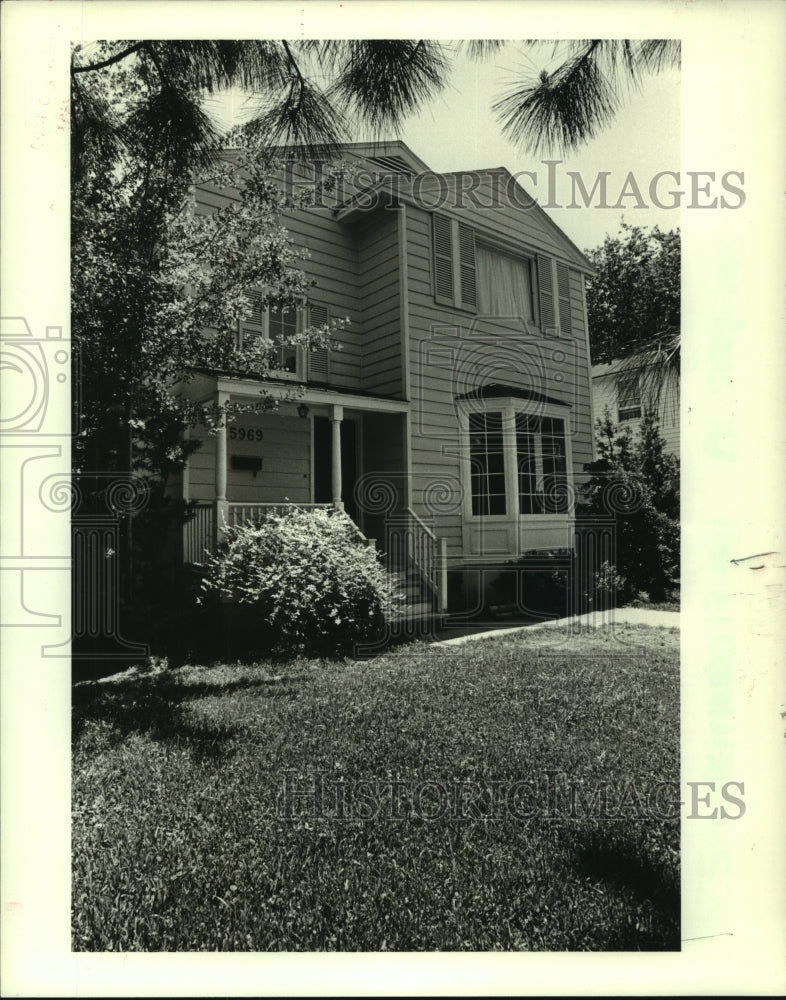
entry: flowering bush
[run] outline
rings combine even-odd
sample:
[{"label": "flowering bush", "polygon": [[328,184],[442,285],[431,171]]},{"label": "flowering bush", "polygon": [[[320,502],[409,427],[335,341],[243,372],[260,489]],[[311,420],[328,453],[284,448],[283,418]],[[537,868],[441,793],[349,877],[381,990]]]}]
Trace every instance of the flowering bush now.
[{"label": "flowering bush", "polygon": [[291,507],[267,514],[262,522],[229,527],[220,550],[208,558],[202,585],[203,593],[252,607],[260,644],[281,651],[299,650],[312,653],[347,652],[357,643],[376,638],[397,607],[398,599],[374,548],[366,546],[351,521],[342,513],[325,510],[304,510]]}]

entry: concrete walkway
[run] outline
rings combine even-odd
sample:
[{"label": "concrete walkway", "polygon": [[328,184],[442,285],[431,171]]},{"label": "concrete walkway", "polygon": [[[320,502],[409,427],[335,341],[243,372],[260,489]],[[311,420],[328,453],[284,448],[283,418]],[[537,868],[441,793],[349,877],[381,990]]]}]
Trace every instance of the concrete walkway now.
[{"label": "concrete walkway", "polygon": [[557,628],[577,624],[593,628],[598,628],[618,624],[644,625],[660,627],[680,628],[680,612],[649,610],[642,608],[622,608],[604,612],[593,612],[575,617],[558,619],[527,625],[501,629],[494,629],[448,639],[434,644],[451,645],[461,645],[468,642],[483,639],[514,635],[519,633],[551,628]]}]

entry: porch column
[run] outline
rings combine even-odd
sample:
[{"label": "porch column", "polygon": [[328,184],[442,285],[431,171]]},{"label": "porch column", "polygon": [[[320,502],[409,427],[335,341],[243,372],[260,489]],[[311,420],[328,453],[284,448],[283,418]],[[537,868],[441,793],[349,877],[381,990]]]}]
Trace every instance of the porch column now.
[{"label": "porch column", "polygon": [[332,431],[331,468],[331,485],[332,501],[335,508],[343,511],[342,490],[341,455],[341,425],[343,417],[343,406],[335,404],[331,408],[330,418]]},{"label": "porch column", "polygon": [[[223,418],[217,427],[215,458],[215,486],[213,540],[215,546],[219,543],[223,535],[224,524],[228,522],[227,481],[227,429],[226,418]],[[220,407],[225,406],[229,399],[229,393],[220,391],[216,395],[217,403]]]}]

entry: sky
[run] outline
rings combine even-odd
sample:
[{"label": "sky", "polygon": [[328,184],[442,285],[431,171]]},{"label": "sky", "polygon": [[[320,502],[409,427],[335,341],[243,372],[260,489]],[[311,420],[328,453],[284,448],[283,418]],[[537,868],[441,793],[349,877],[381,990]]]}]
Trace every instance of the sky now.
[{"label": "sky", "polygon": [[[600,207],[597,193],[587,208],[579,197],[574,208],[546,207],[549,214],[581,250],[600,245],[607,234],[618,233],[623,217],[627,223],[671,229],[679,226],[679,210],[656,207],[647,194],[652,177],[663,170],[680,171],[680,75],[677,69],[643,77],[640,88],[624,95],[615,120],[574,154],[537,155],[522,150],[506,139],[491,107],[521,77],[531,78],[554,64],[550,45],[524,51],[511,41],[495,58],[479,62],[460,55],[453,60],[449,81],[445,89],[406,120],[403,130],[385,137],[402,139],[431,169],[440,172],[504,166],[513,173],[532,170],[538,178],[521,178],[522,186],[544,206],[549,200],[546,159],[564,160],[551,168],[553,181],[551,205],[568,206],[573,199],[572,182],[566,171],[578,172],[587,191],[591,192],[599,171],[608,172],[606,207]],[[213,105],[214,112],[223,121],[244,117],[249,111],[245,96],[236,92]],[[619,204],[628,173],[632,172],[647,207],[637,207],[637,198],[629,193]],[[677,184],[666,177],[658,189],[660,202],[669,204],[669,190]],[[372,137],[360,132],[352,138],[359,142]]]}]

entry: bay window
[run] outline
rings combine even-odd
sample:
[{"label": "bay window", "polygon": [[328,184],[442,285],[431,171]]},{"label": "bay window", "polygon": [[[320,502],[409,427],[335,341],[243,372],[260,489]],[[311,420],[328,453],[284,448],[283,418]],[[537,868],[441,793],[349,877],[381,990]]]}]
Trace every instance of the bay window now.
[{"label": "bay window", "polygon": [[471,413],[469,417],[472,511],[474,515],[493,515],[506,513],[506,498],[504,456],[504,443],[502,429],[502,415],[499,411],[487,413]]},{"label": "bay window", "polygon": [[570,444],[566,431],[568,407],[556,402],[534,406],[531,401],[512,397],[490,403],[488,409],[475,408],[464,415],[467,500],[464,513],[472,517],[533,518],[570,516],[571,467]]},{"label": "bay window", "polygon": [[554,417],[544,417],[515,413],[518,477],[518,508],[521,515],[566,513],[568,508],[567,489],[568,475],[564,419]]}]

